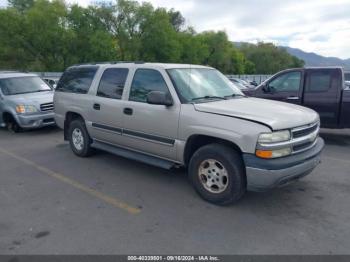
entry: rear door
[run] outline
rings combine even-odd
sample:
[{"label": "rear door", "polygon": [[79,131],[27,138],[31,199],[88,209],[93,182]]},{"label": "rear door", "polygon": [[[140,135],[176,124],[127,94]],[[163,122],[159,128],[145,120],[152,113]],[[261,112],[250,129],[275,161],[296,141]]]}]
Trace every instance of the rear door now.
[{"label": "rear door", "polygon": [[97,140],[114,144],[120,144],[121,140],[123,119],[123,101],[121,100],[124,88],[128,77],[129,69],[125,68],[108,68],[103,71],[96,93],[96,96],[94,96],[90,111],[91,136]]},{"label": "rear door", "polygon": [[342,87],[342,71],[339,69],[329,68],[331,69],[310,69],[306,70],[305,86],[303,100],[303,105],[312,109],[318,112],[320,116],[322,127],[337,127],[338,123],[338,119],[340,107],[340,103]]},{"label": "rear door", "polygon": [[256,96],[262,98],[275,100],[297,104],[301,104],[301,96],[302,92],[301,88],[303,80],[303,70],[294,70],[292,71],[282,72],[274,77],[270,80],[263,86],[256,90]]}]

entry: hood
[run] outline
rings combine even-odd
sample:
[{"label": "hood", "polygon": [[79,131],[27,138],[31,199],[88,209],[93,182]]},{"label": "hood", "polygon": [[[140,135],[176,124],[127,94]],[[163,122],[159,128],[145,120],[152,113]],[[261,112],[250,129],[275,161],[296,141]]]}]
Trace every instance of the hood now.
[{"label": "hood", "polygon": [[213,102],[194,104],[195,109],[201,112],[217,114],[240,118],[257,122],[267,125],[273,130],[279,130],[293,128],[313,123],[319,120],[318,114],[313,110],[303,107],[291,104],[270,100],[255,98],[235,98],[228,100],[222,100]]},{"label": "hood", "polygon": [[35,105],[39,105],[45,103],[52,103],[53,101],[53,96],[54,92],[52,91],[48,91],[46,92],[40,92],[24,94],[13,95],[11,96],[7,96],[7,99],[11,101],[16,104]]}]

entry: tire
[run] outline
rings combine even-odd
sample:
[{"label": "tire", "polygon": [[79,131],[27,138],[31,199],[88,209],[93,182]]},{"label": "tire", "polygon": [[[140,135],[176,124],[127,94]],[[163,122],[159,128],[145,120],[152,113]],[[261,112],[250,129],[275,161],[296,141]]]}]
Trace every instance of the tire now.
[{"label": "tire", "polygon": [[18,133],[22,131],[22,129],[17,122],[12,116],[7,123],[6,126],[9,131],[14,133]]},{"label": "tire", "polygon": [[77,119],[79,120],[73,120],[69,125],[68,133],[70,146],[72,150],[77,156],[82,157],[87,157],[93,154],[94,150],[91,147],[91,143],[92,141],[86,129],[85,123],[81,120]]},{"label": "tire", "polygon": [[219,144],[209,144],[198,149],[193,155],[190,161],[188,171],[190,181],[199,195],[205,200],[212,203],[220,205],[226,205],[231,204],[239,200],[244,194],[246,190],[246,179],[245,170],[242,158],[238,152],[226,146]]}]

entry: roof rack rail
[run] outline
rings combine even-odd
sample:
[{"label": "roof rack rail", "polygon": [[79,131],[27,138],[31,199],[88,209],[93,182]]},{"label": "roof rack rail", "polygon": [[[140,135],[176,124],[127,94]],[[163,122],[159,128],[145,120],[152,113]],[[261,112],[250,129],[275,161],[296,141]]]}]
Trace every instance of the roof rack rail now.
[{"label": "roof rack rail", "polygon": [[77,66],[90,65],[107,64],[117,64],[130,63],[139,64],[143,64],[146,62],[140,61],[103,61],[99,62],[96,62],[82,63],[71,65],[73,66]]},{"label": "roof rack rail", "polygon": [[11,73],[20,73],[23,71],[15,70],[0,70],[0,74]]}]

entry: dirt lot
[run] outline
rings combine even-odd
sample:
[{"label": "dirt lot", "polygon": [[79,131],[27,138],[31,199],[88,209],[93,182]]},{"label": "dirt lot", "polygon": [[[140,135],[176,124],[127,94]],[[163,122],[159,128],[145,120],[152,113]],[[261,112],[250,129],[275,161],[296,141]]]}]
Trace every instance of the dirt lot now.
[{"label": "dirt lot", "polygon": [[296,183],[267,193],[248,193],[238,204],[227,207],[217,207],[201,200],[188,183],[183,170],[166,171],[101,152],[90,158],[84,159],[74,156],[67,143],[63,141],[62,132],[54,127],[41,130],[15,134],[0,129],[0,254],[183,254],[350,254],[350,130],[336,131],[323,130],[321,134],[327,143],[323,156],[323,162],[311,175]]}]

